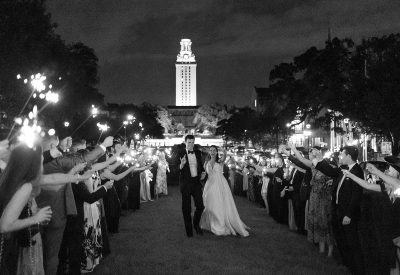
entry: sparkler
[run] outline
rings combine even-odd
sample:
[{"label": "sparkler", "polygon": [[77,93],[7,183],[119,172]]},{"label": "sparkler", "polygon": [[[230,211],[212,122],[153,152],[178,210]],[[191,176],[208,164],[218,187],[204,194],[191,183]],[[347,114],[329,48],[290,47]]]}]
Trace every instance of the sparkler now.
[{"label": "sparkler", "polygon": [[101,132],[97,141],[97,144],[100,140],[101,136],[102,136],[103,132],[107,131],[110,127],[106,124],[97,123],[97,125],[99,129]]},{"label": "sparkler", "polygon": [[[36,92],[40,93],[39,94],[46,89],[44,82],[46,80],[46,76],[43,75],[39,73],[30,76],[31,80],[30,83],[32,87],[32,91],[27,99],[24,104],[17,117],[20,117],[27,106],[30,100],[35,93]],[[15,127],[15,122],[14,122],[7,136],[7,139],[9,139],[11,134]],[[18,73],[17,78],[18,80],[23,78]],[[24,83],[26,84],[28,83],[28,79],[24,79]]]}]

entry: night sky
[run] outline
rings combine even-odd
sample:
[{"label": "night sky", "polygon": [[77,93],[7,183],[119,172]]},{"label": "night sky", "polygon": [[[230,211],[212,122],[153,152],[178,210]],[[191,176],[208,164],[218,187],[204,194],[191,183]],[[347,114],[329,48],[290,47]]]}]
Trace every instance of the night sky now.
[{"label": "night sky", "polygon": [[139,104],[145,101],[156,104],[169,105],[175,104],[175,60],[180,48],[179,43],[181,38],[188,38],[192,40],[192,49],[197,59],[197,100],[199,105],[217,102],[239,106],[250,105],[254,86],[267,86],[269,72],[274,65],[290,60],[312,46],[322,47],[327,38],[328,26],[331,26],[332,37],[350,37],[358,43],[362,37],[378,36],[400,32],[400,0],[337,0],[333,1],[285,0],[233,0],[219,1],[205,0],[183,1],[155,0],[48,0],[48,7],[54,22],[58,23],[57,32],[68,42],[82,42],[95,49],[99,60],[100,92],[104,94],[106,102],[127,103]]}]

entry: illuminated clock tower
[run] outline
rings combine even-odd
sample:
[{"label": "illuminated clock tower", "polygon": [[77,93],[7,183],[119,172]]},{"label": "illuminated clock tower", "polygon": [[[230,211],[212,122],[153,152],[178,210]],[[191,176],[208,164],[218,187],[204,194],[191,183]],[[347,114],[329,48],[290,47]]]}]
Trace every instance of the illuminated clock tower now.
[{"label": "illuminated clock tower", "polygon": [[195,55],[192,53],[191,48],[192,43],[190,39],[181,39],[180,44],[181,48],[176,61],[176,106],[196,106],[196,71],[197,63],[196,65]]}]

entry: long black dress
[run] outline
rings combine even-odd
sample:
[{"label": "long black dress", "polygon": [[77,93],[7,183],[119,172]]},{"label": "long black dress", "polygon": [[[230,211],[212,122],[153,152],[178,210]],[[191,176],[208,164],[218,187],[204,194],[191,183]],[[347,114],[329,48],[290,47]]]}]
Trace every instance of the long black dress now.
[{"label": "long black dress", "polygon": [[128,200],[128,208],[132,210],[139,210],[140,208],[140,172],[133,172],[129,177],[129,181]]},{"label": "long black dress", "polygon": [[271,215],[278,223],[287,224],[288,224],[288,209],[287,198],[283,197],[282,199],[281,196],[281,192],[284,188],[286,185],[286,181],[284,178],[284,172],[282,166],[275,171],[272,184],[273,185],[272,200],[272,209],[270,209]]},{"label": "long black dress", "polygon": [[[107,194],[103,197],[103,200],[108,232],[113,233],[118,233],[119,229],[119,221],[121,214],[121,206],[120,202],[115,186],[112,187],[112,188],[108,190]],[[106,183],[109,179],[102,179],[102,184]]]}]

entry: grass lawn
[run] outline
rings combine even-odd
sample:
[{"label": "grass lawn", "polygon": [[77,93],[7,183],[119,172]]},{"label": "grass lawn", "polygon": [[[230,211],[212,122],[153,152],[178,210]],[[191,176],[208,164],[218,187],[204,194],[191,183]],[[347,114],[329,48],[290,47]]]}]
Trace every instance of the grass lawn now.
[{"label": "grass lawn", "polygon": [[170,195],[157,201],[143,203],[140,210],[121,218],[120,233],[110,236],[112,254],[102,261],[92,274],[238,274],[349,274],[346,268],[342,266],[338,266],[335,260],[319,254],[317,247],[309,243],[305,237],[289,231],[287,227],[278,224],[269,217],[263,209],[241,197],[235,197],[239,213],[243,221],[251,228],[249,237],[245,238],[234,236],[218,237],[207,232],[202,236],[195,235],[190,239],[186,237],[181,209],[181,197],[178,187],[172,185],[169,189]]}]

